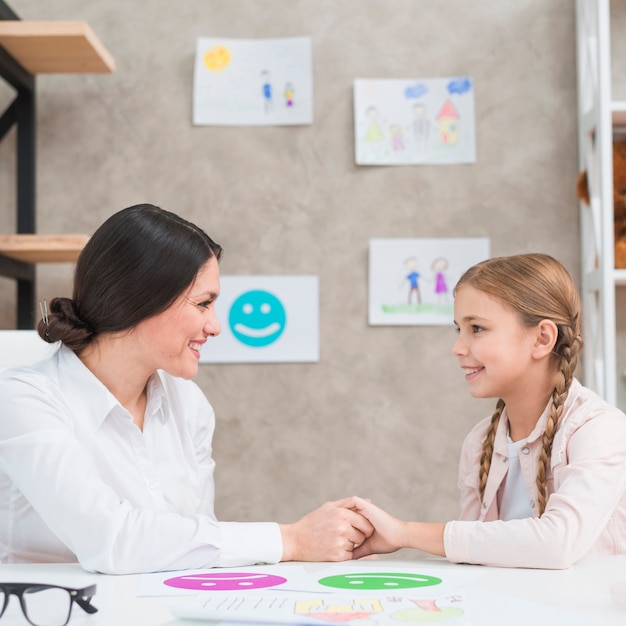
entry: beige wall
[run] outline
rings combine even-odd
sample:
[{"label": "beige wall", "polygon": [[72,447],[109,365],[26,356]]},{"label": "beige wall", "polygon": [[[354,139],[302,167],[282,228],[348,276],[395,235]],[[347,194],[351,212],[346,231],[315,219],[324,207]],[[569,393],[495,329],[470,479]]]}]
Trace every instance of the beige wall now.
[{"label": "beige wall", "polygon": [[[457,514],[456,469],[461,440],[472,424],[490,411],[493,402],[472,400],[450,350],[455,334],[451,327],[369,327],[367,323],[367,252],[369,238],[490,236],[493,255],[542,250],[561,259],[578,279],[578,211],[574,188],[577,171],[574,3],[570,0],[436,0],[143,0],[10,0],[11,7],[24,19],[87,20],[117,61],[116,74],[38,77],[38,229],[45,233],[92,232],[109,214],[137,202],[153,202],[197,222],[224,245],[223,274],[317,274],[320,278],[321,361],[317,364],[203,365],[197,380],[216,408],[217,510],[222,519],[290,521],[327,499],[356,493],[370,497],[400,517],[444,520]],[[355,167],[353,155],[352,80],[357,77],[430,77],[471,75],[476,95],[477,163],[463,166]],[[219,128],[191,126],[192,73],[197,36],[270,37],[311,35],[314,61],[314,125],[294,128]],[[0,231],[14,231],[14,131],[0,145]],[[38,297],[69,295],[71,268],[61,265],[39,267]],[[14,286],[0,278],[0,328],[14,327]],[[0,105],[11,98],[2,84]]]}]

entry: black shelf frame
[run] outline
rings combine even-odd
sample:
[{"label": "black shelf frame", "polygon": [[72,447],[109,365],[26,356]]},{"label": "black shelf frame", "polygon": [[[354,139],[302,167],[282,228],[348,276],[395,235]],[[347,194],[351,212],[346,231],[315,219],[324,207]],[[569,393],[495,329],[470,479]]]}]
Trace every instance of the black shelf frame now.
[{"label": "black shelf frame", "polygon": [[[35,76],[22,67],[5,49],[0,46],[0,76],[16,90],[16,97],[0,116],[0,142],[13,127],[17,129],[16,145],[16,233],[21,234],[31,234],[36,232],[36,85]],[[0,254],[0,275],[16,279],[17,289],[17,329],[33,329],[35,319],[36,277],[35,265],[13,259]],[[4,0],[0,0],[0,20],[16,20],[20,19]]]}]

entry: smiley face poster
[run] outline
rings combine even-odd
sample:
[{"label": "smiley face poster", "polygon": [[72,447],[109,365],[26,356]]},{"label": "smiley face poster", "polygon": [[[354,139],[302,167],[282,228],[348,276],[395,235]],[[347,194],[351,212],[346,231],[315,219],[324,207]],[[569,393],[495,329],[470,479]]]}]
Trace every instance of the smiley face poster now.
[{"label": "smiley face poster", "polygon": [[220,294],[214,307],[221,326],[221,333],[216,337],[209,337],[202,350],[200,362],[207,363],[278,362],[319,362],[319,289],[317,276],[304,275],[300,276],[221,276]]}]

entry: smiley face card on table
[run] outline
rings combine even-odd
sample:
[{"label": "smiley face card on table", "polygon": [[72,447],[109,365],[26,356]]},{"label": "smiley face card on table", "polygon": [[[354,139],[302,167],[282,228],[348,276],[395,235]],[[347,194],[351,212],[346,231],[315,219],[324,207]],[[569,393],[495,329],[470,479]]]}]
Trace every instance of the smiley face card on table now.
[{"label": "smiley face card on table", "polygon": [[431,596],[451,593],[461,584],[477,576],[475,571],[460,572],[428,567],[428,572],[402,566],[394,567],[387,563],[380,568],[334,565],[320,568],[318,563],[314,568],[293,564],[278,566],[254,566],[238,568],[220,568],[153,573],[141,575],[138,596],[198,595],[221,592],[233,592],[242,593],[262,590],[276,592],[298,592],[324,594],[337,593],[371,594],[375,592]]}]

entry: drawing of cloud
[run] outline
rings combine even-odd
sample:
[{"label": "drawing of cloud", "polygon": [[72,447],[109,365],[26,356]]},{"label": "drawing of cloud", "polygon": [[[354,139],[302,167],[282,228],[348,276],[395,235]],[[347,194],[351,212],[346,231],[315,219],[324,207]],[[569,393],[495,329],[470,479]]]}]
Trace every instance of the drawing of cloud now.
[{"label": "drawing of cloud", "polygon": [[463,94],[471,89],[471,82],[469,78],[464,77],[453,80],[449,82],[447,87],[450,94],[458,93],[459,94]]},{"label": "drawing of cloud", "polygon": [[426,85],[422,83],[416,83],[406,87],[404,91],[404,95],[406,99],[416,99],[424,95],[429,91]]}]

